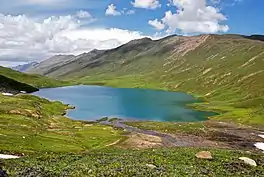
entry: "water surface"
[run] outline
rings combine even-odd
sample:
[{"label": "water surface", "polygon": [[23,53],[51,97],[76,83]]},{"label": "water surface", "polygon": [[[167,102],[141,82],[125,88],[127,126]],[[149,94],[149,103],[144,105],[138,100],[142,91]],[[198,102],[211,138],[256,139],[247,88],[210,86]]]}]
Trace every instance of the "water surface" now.
[{"label": "water surface", "polygon": [[129,89],[97,86],[69,86],[71,87],[66,87],[42,89],[34,94],[35,95],[46,98],[50,100],[58,100],[68,104],[76,106],[76,109],[68,111],[67,116],[73,119],[82,120],[96,120],[103,117],[115,117],[127,119],[149,120],[156,121],[180,121],[189,122],[206,120],[208,116],[215,115],[213,113],[194,110],[186,106],[188,104],[198,102],[195,98],[187,94],[179,92],[170,92],[145,89],[137,89],[133,88]]}]

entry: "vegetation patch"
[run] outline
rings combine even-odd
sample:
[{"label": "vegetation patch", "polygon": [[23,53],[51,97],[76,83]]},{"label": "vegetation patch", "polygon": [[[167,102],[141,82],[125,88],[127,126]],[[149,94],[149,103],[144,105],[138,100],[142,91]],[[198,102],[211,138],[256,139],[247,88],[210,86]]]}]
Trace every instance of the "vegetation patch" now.
[{"label": "vegetation patch", "polygon": [[102,148],[111,143],[123,138],[121,130],[116,130],[111,127],[94,123],[93,125],[82,121],[74,121],[65,117],[61,116],[64,113],[67,106],[59,102],[53,102],[31,95],[21,95],[10,97],[2,96],[0,95],[0,141],[1,146],[0,153],[8,153],[21,155],[22,154],[42,153],[51,152],[78,152],[85,151],[96,148]]},{"label": "vegetation patch", "polygon": [[[237,177],[244,176],[264,176],[264,171],[263,154],[250,154],[239,151],[234,151],[210,149],[182,148],[174,148],[170,149],[135,150],[107,149],[97,151],[91,151],[87,153],[75,154],[59,154],[55,153],[42,155],[37,155],[23,158],[16,160],[10,160],[2,162],[2,165],[7,172],[12,176],[38,176],[42,177],[51,176],[70,176],[74,177],[85,176],[151,176],[173,176],[177,173],[177,176],[233,176]],[[202,150],[207,150],[211,152],[213,159],[209,160],[199,159],[195,157],[195,154]],[[238,158],[245,156],[256,160],[258,167],[253,167],[245,164]]]}]

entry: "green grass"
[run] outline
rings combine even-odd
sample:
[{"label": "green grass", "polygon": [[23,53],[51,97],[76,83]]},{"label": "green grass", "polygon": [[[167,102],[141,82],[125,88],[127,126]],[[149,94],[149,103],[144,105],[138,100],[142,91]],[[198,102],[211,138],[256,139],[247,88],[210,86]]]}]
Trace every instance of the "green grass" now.
[{"label": "green grass", "polygon": [[123,138],[121,130],[116,130],[111,127],[96,124],[92,124],[82,121],[74,121],[61,115],[65,113],[66,106],[59,102],[51,102],[45,99],[30,95],[20,95],[16,96],[0,96],[0,142],[1,145],[0,150],[1,152],[16,153],[23,153],[27,154],[43,152],[78,152],[85,151],[96,148],[102,148],[111,143]]},{"label": "green grass", "polygon": [[140,122],[123,122],[126,124],[130,126],[145,130],[153,130],[161,132],[173,134],[176,133],[187,134],[187,135],[191,134],[195,134],[199,135],[204,134],[207,130],[207,128],[204,122],[187,123],[183,123],[165,122],[154,122],[148,121],[150,122],[145,121],[143,122],[138,121]]},{"label": "green grass", "polygon": [[15,71],[9,68],[1,67],[0,65],[0,75],[2,75],[9,78],[17,81],[23,83],[33,86],[37,88],[55,87],[67,85],[70,85],[70,83],[65,81],[62,81],[46,77],[45,76],[21,73],[17,71]]},{"label": "green grass", "polygon": [[[64,77],[68,80],[72,78],[76,84],[96,84],[117,87],[121,87],[158,89],[170,91],[182,91],[203,99],[207,104],[199,104],[195,105],[197,109],[206,110],[216,110],[222,114],[212,119],[220,119],[229,120],[244,124],[260,125],[264,126],[264,96],[264,82],[262,81],[264,77],[264,70],[262,66],[264,65],[264,43],[259,41],[245,39],[244,37],[231,35],[211,35],[209,39],[194,50],[192,50],[183,56],[171,53],[171,50],[164,51],[168,45],[165,39],[162,44],[157,42],[151,50],[138,50],[135,55],[135,50],[140,49],[140,44],[131,48],[131,51],[122,52],[125,48],[115,49],[97,60],[102,60],[102,64],[92,68],[86,67],[69,74]],[[153,42],[148,45],[153,47]]]},{"label": "green grass", "polygon": [[[96,176],[136,176],[140,177],[147,176],[198,176],[219,176],[223,177],[232,176],[236,177],[245,176],[264,176],[264,171],[263,154],[250,154],[238,151],[233,151],[210,149],[182,148],[175,148],[171,149],[136,150],[108,149],[79,154],[55,154],[57,153],[26,157],[21,159],[4,161],[3,166],[11,176],[23,177],[21,176],[70,176],[74,177],[85,176],[89,177]],[[214,160],[203,160],[195,158],[195,154],[202,150],[209,150],[212,154]],[[245,156],[253,159],[257,162],[258,166],[254,167],[249,166],[240,161],[238,158]],[[151,164],[157,167],[153,169],[146,165]]]}]

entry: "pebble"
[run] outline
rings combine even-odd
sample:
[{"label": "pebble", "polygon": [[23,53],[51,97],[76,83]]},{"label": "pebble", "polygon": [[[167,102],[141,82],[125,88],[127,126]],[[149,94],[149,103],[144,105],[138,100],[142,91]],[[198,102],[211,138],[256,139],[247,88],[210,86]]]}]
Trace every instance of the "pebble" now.
[{"label": "pebble", "polygon": [[152,169],[158,168],[154,165],[152,164],[151,164],[146,164],[146,166]]}]

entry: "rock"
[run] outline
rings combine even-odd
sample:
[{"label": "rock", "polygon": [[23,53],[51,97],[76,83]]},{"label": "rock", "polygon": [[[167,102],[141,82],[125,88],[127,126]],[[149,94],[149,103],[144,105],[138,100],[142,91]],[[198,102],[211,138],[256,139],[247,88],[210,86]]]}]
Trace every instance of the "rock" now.
[{"label": "rock", "polygon": [[207,151],[200,151],[202,152],[198,152],[195,156],[200,159],[206,159],[210,160],[214,158],[212,157],[211,152]]},{"label": "rock", "polygon": [[146,166],[152,169],[158,168],[154,165],[152,164],[151,164],[146,164]]},{"label": "rock", "polygon": [[255,166],[257,166],[256,162],[252,159],[245,157],[240,157],[239,159],[244,161],[244,163],[249,165],[257,167]]}]

